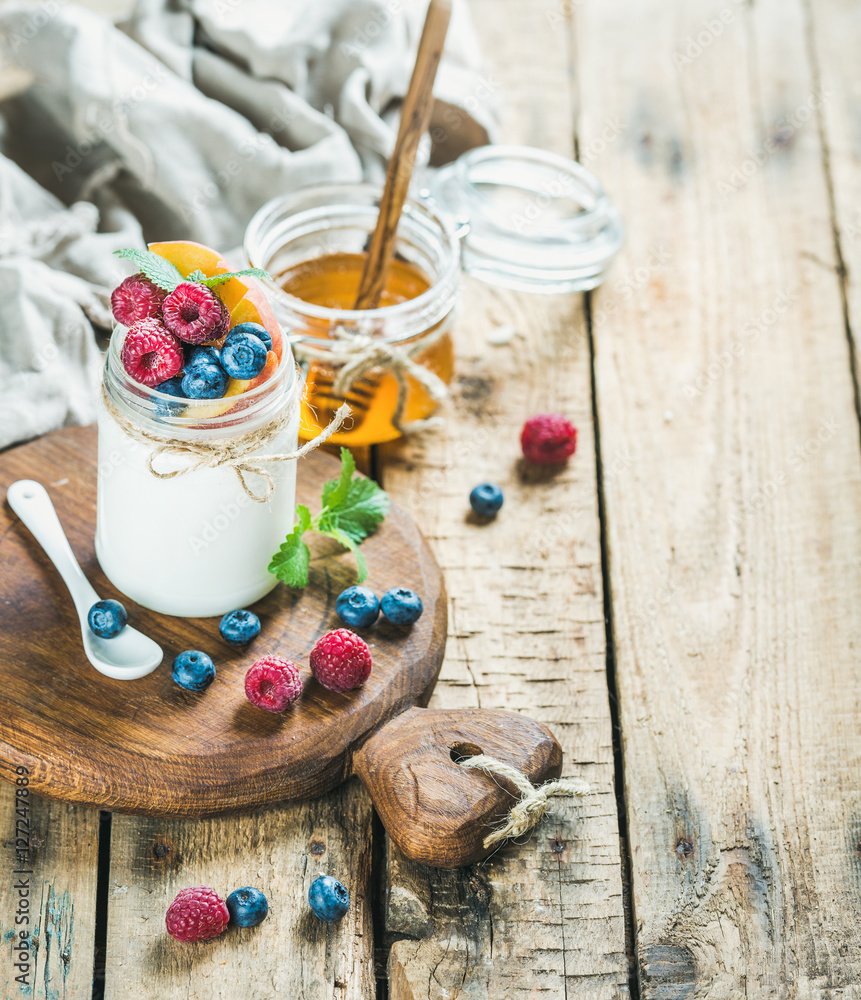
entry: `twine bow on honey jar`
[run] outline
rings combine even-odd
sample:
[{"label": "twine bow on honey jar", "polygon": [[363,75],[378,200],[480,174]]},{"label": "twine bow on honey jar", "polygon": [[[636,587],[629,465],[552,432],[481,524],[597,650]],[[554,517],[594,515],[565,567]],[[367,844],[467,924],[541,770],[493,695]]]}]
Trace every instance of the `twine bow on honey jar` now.
[{"label": "twine bow on honey jar", "polygon": [[403,419],[409,388],[407,380],[410,376],[423,387],[434,402],[439,403],[448,397],[448,387],[438,375],[417,361],[415,357],[423,353],[446,333],[446,325],[442,324],[427,334],[402,347],[365,333],[351,331],[343,327],[336,327],[336,339],[319,341],[320,346],[312,345],[307,338],[291,338],[291,345],[295,356],[300,363],[316,363],[339,368],[335,377],[332,392],[335,397],[345,397],[353,384],[374,368],[384,368],[394,376],[398,384],[397,402],[391,423],[400,434],[414,433],[436,425],[439,421],[435,418],[404,423]]}]

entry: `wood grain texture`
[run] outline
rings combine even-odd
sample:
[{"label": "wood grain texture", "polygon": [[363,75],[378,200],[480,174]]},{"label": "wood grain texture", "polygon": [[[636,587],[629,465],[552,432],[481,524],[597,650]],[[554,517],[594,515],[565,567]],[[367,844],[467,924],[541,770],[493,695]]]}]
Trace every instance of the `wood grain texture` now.
[{"label": "wood grain texture", "polygon": [[561,774],[562,751],[552,733],[539,723],[513,713],[483,709],[441,710],[411,709],[376,732],[354,755],[354,769],[368,790],[386,830],[402,852],[413,861],[450,869],[475,862],[491,853],[483,844],[485,837],[503,822],[521,794],[513,783],[502,777],[477,774],[460,766],[458,761],[481,753],[515,768],[537,786]]},{"label": "wood grain texture", "polygon": [[832,222],[845,301],[847,331],[853,348],[856,383],[861,384],[861,359],[858,340],[861,327],[861,155],[861,135],[857,126],[858,98],[861,91],[861,69],[854,55],[854,43],[861,34],[861,7],[850,0],[818,0],[805,3],[808,41],[812,74],[823,97],[818,109],[817,124],[820,128],[826,174],[831,186]]},{"label": "wood grain texture", "polygon": [[576,7],[576,55],[582,83],[583,143],[594,141],[609,120],[624,126],[600,159],[600,174],[629,224],[628,246],[616,274],[594,297],[597,402],[603,455],[630,452],[630,465],[604,482],[641,992],[643,999],[740,997],[809,1000],[861,996],[859,818],[861,771],[858,638],[861,597],[861,464],[852,384],[816,110],[820,100],[808,56],[807,20],[801,2],[728,5],[723,19],[709,2],[616,2]]},{"label": "wood grain texture", "polygon": [[[563,774],[587,778],[595,794],[577,803],[558,801],[526,843],[504,845],[487,863],[447,874],[411,863],[393,849],[388,855],[387,930],[394,939],[389,962],[391,1000],[584,998],[605,1000],[628,996],[618,832],[605,667],[605,640],[591,404],[589,347],[580,297],[528,296],[497,290],[465,277],[462,312],[455,331],[457,374],[443,432],[384,449],[383,484],[420,524],[445,571],[450,603],[450,639],[431,708],[502,708],[519,711],[548,725],[564,749]],[[568,4],[531,0],[474,0],[471,6],[488,62],[488,87],[508,105],[503,140],[529,143],[572,155],[574,114],[568,53]],[[580,430],[577,456],[555,476],[527,468],[519,460],[518,434],[527,415],[555,410],[567,413]],[[478,523],[468,512],[469,489],[486,479],[501,484],[506,504],[494,522]],[[513,326],[514,337],[507,345],[493,346],[487,338],[503,326]]]},{"label": "wood grain texture", "polygon": [[[194,820],[166,820],[125,816],[113,817],[105,1000],[261,1000],[278,997],[308,1000],[374,1000],[376,994],[373,962],[372,879],[372,811],[367,795],[354,780],[314,801],[267,807],[247,815]],[[179,889],[204,884],[224,895],[247,884],[264,890],[271,910],[259,928],[231,928],[215,940],[194,946],[174,941],[165,931],[164,914]],[[307,901],[308,886],[320,874],[330,874],[342,881],[351,893],[350,910],[340,922],[328,926],[311,915]]]},{"label": "wood grain texture", "polygon": [[[91,997],[94,967],[96,888],[99,838],[99,814],[95,811],[51,801],[35,795],[16,798],[16,786],[0,783],[0,846],[4,876],[0,885],[0,936],[3,960],[0,966],[0,994],[7,1000],[78,1000]],[[22,958],[14,948],[21,943],[20,932],[27,932],[27,947]],[[26,976],[26,982],[15,981],[17,976]],[[29,963],[29,969],[15,967]]]},{"label": "wood grain texture", "polygon": [[[350,776],[352,747],[387,720],[426,698],[438,672],[444,650],[446,613],[444,584],[433,557],[409,516],[396,508],[364,547],[370,568],[369,585],[381,593],[392,586],[410,586],[422,595],[426,612],[409,630],[381,622],[364,634],[373,646],[374,670],[363,688],[342,694],[327,691],[304,670],[304,696],[283,717],[252,708],[244,695],[244,675],[254,658],[272,650],[304,664],[317,637],[341,624],[334,612],[335,597],[356,575],[337,545],[316,550],[310,586],[300,593],[280,586],[254,606],[263,624],[262,636],[249,647],[237,650],[220,641],[216,619],[173,619],[138,607],[115,592],[99,569],[93,550],[96,469],[95,428],[59,431],[0,456],[0,489],[19,478],[36,477],[46,483],[81,565],[101,596],[123,599],[136,626],[161,642],[166,661],[155,673],[134,682],[114,681],[95,672],[83,654],[76,614],[63,584],[36,541],[5,504],[0,511],[0,557],[9,570],[0,575],[0,599],[8,610],[0,640],[0,774],[9,781],[19,763],[29,767],[33,789],[66,800],[127,812],[178,816],[201,815],[321,794]],[[178,651],[203,648],[216,660],[217,680],[202,694],[182,691],[171,679],[170,664]],[[303,462],[298,498],[317,509],[322,483],[337,474],[338,464],[328,456],[314,453]],[[32,685],[34,665],[51,683]]]}]

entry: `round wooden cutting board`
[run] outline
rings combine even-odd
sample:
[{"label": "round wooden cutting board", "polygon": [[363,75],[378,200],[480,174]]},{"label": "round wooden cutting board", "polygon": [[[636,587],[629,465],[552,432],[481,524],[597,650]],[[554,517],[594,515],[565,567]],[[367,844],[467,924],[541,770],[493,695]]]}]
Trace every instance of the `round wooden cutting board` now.
[{"label": "round wooden cutting board", "polygon": [[[311,677],[308,653],[322,633],[342,626],[334,611],[336,595],[356,581],[353,557],[326,539],[312,539],[311,582],[302,592],[281,585],[253,607],[262,622],[262,634],[247,647],[239,650],[220,640],[217,618],[183,620],[142,609],[116,591],[101,571],[94,552],[96,501],[96,430],[92,427],[58,431],[0,455],[0,498],[15,479],[36,479],[47,488],[76,556],[100,597],[122,600],[133,625],[163,646],[165,659],[154,673],[134,681],[113,680],[97,672],[84,656],[77,616],[65,585],[37,542],[5,502],[0,507],[0,777],[14,782],[16,766],[27,767],[33,792],[109,810],[179,817],[199,816],[322,794],[357,772],[368,787],[391,835],[410,857],[451,868],[479,857],[486,827],[509,809],[513,788],[461,768],[453,758],[458,747],[489,749],[537,781],[560,773],[561,753],[551,734],[541,725],[508,712],[430,712],[413,708],[427,703],[442,662],[446,635],[446,599],[442,572],[409,514],[394,504],[384,524],[363,545],[370,573],[367,583],[378,595],[393,586],[407,586],[421,595],[425,613],[411,629],[381,621],[361,633],[372,649],[373,674],[360,689],[340,694],[326,690]],[[303,696],[286,712],[277,716],[253,707],[244,696],[244,674],[253,661],[270,652],[297,662],[305,682]],[[208,690],[197,694],[179,688],[170,677],[173,658],[185,649],[201,649],[213,657],[218,675]],[[323,482],[338,475],[339,462],[317,451],[300,463],[296,500],[318,510]]]}]

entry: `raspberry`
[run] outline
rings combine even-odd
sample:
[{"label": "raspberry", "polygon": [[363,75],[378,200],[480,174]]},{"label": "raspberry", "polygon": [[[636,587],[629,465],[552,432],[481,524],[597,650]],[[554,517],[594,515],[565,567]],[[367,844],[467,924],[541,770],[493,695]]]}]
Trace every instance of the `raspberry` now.
[{"label": "raspberry", "polygon": [[147,386],[153,387],[177,374],[183,366],[183,353],[179,342],[157,319],[144,319],[129,328],[121,350],[121,360],[126,371],[134,380]]},{"label": "raspberry", "polygon": [[166,925],[168,933],[179,941],[188,942],[212,939],[224,932],[229,920],[229,914],[226,904],[213,889],[203,886],[182,889],[170,905],[166,915]]},{"label": "raspberry", "polygon": [[521,432],[521,445],[523,454],[528,462],[539,465],[557,464],[565,461],[576,452],[577,430],[563,414],[537,414],[527,420]]},{"label": "raspberry", "polygon": [[297,667],[291,662],[277,655],[271,655],[256,660],[248,670],[245,677],[245,689],[247,697],[252,704],[273,713],[284,712],[302,693],[303,683]]},{"label": "raspberry", "polygon": [[194,344],[199,344],[217,339],[225,335],[229,327],[230,314],[225,305],[215,293],[204,285],[187,282],[182,282],[165,299],[163,305],[164,322],[169,331],[182,340]]},{"label": "raspberry", "polygon": [[128,327],[144,319],[159,317],[166,293],[141,274],[136,274],[125,279],[111,294],[111,305],[113,314],[118,323]]},{"label": "raspberry", "polygon": [[343,692],[356,688],[365,682],[371,673],[372,661],[370,651],[364,640],[348,629],[341,628],[328,633],[318,640],[310,655],[310,663],[313,674],[320,684],[332,691]]}]

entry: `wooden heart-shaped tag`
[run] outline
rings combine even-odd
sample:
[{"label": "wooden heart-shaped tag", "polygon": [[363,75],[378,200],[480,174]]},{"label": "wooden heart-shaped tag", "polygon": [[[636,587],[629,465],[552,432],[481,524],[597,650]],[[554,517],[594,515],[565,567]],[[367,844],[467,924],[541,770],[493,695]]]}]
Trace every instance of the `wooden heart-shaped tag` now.
[{"label": "wooden heart-shaped tag", "polygon": [[390,837],[409,859],[439,868],[456,868],[477,861],[491,852],[483,846],[483,839],[503,822],[521,795],[510,781],[464,768],[456,760],[484,754],[515,767],[535,785],[560,776],[563,751],[547,727],[516,713],[498,710],[472,709],[449,711],[412,708],[381,728],[353,755],[353,769],[365,785]]}]

